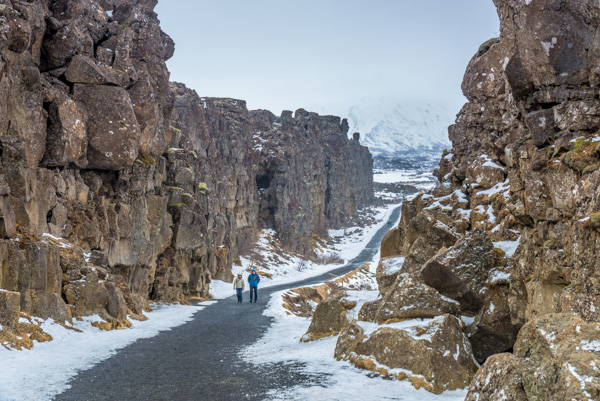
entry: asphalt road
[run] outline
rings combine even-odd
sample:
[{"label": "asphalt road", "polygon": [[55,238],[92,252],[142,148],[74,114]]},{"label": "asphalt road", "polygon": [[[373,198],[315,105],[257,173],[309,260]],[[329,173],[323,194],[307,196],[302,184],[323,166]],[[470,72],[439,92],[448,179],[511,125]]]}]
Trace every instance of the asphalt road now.
[{"label": "asphalt road", "polygon": [[[196,313],[192,321],[148,339],[141,339],[122,349],[115,355],[80,373],[70,382],[71,388],[54,398],[58,401],[69,400],[85,401],[106,400],[144,400],[197,400],[201,401],[266,400],[268,391],[286,388],[301,384],[318,382],[320,378],[308,376],[301,372],[301,365],[279,364],[259,366],[244,362],[240,356],[241,350],[258,340],[272,323],[272,319],[262,315],[271,294],[276,291],[319,283],[330,279],[330,274],[341,275],[367,263],[379,250],[381,240],[388,230],[387,223],[373,238],[359,255],[344,266],[321,276],[289,284],[267,288],[259,288],[257,304],[248,303],[248,292],[244,294],[244,304],[239,304],[234,296],[219,301]],[[396,221],[400,212],[400,206],[393,211],[391,220]]]}]

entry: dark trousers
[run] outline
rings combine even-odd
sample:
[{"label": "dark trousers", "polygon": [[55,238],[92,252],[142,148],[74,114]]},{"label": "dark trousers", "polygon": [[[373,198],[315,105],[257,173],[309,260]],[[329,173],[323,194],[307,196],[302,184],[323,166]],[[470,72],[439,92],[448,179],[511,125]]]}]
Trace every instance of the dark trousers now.
[{"label": "dark trousers", "polygon": [[237,294],[238,302],[239,303],[243,302],[243,292],[242,288],[237,288],[236,290]]},{"label": "dark trousers", "polygon": [[[252,301],[256,302],[257,300],[257,287],[250,286],[250,299],[251,303]],[[253,295],[254,293],[254,297],[253,299]]]}]

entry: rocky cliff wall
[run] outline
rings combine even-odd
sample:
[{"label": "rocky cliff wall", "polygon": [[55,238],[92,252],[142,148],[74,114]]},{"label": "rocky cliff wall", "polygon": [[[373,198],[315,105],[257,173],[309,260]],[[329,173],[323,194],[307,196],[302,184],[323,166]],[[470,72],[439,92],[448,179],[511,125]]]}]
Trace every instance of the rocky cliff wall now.
[{"label": "rocky cliff wall", "polygon": [[338,228],[351,217],[356,216],[358,209],[371,203],[373,196],[372,158],[367,148],[360,145],[357,137],[351,140],[347,138],[348,126],[347,121],[333,116],[323,116],[300,109],[293,113],[285,110],[279,118],[267,111],[253,111],[254,127],[254,147],[260,156],[257,177],[259,200],[259,220],[261,227],[275,229],[289,248],[305,255],[311,251],[311,234],[316,233],[323,234],[326,228]]},{"label": "rocky cliff wall", "polygon": [[[127,325],[126,317],[140,315],[150,300],[180,301],[190,296],[207,296],[211,279],[231,279],[231,262],[254,241],[259,219],[259,197],[257,185],[261,163],[254,139],[256,119],[241,100],[202,98],[181,84],[170,83],[165,61],[173,55],[174,43],[162,30],[153,9],[157,0],[98,1],[93,0],[0,1],[0,325],[14,329],[20,312],[61,321],[98,312],[113,328]],[[351,193],[325,185],[311,191],[311,202],[322,201],[319,225],[313,224],[312,215],[296,216],[296,209],[277,226],[300,224],[302,231],[297,237],[307,244],[317,226],[336,225],[370,199],[370,155],[347,138],[332,139],[329,132],[320,137],[318,129],[329,129],[327,117],[311,117],[319,124],[310,123],[314,155],[305,153],[297,136],[287,146],[295,151],[287,163],[319,166],[320,173],[335,141],[347,152],[343,164],[332,154],[333,163],[322,179],[338,175],[338,183],[363,173],[364,186]],[[290,188],[303,188],[297,177],[289,176],[285,184]],[[338,119],[335,135],[345,134]],[[369,170],[357,172],[356,165]]]},{"label": "rocky cliff wall", "polygon": [[[599,260],[600,222],[598,188],[600,178],[599,57],[600,7],[592,0],[495,0],[501,23],[501,37],[484,43],[470,62],[461,88],[469,102],[463,107],[449,133],[453,148],[443,156],[435,173],[442,186],[403,205],[401,224],[382,241],[382,262],[378,270],[381,299],[365,305],[360,318],[375,323],[449,314],[461,316],[476,359],[483,364],[472,383],[467,400],[496,400],[503,396],[513,400],[600,400],[600,279]],[[385,265],[400,266],[390,274]]]},{"label": "rocky cliff wall", "polygon": [[64,1],[1,1],[0,6],[1,35],[0,40],[0,180],[2,184],[2,220],[3,248],[0,287],[19,294],[21,311],[62,321],[78,315],[103,312],[108,318],[124,321],[127,312],[141,312],[150,294],[157,291],[154,286],[158,257],[171,247],[173,220],[166,210],[170,195],[163,185],[168,173],[166,159],[159,156],[167,151],[166,130],[173,103],[165,61],[173,54],[173,42],[160,29],[152,1]]}]

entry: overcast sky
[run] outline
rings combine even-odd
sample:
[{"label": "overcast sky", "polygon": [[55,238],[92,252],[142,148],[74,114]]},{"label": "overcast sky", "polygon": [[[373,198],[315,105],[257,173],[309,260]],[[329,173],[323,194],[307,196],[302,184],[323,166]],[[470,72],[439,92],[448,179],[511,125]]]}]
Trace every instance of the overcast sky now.
[{"label": "overcast sky", "polygon": [[355,99],[374,98],[440,100],[458,109],[465,100],[462,96],[460,85],[467,64],[482,42],[499,34],[498,16],[491,0],[202,0],[160,0],[156,9],[163,28],[176,42],[175,56],[168,62],[172,80],[182,82],[197,91],[200,96],[231,97],[246,100],[250,109],[264,108],[279,114],[281,110],[319,105],[323,111],[335,112],[340,104],[351,104]]}]

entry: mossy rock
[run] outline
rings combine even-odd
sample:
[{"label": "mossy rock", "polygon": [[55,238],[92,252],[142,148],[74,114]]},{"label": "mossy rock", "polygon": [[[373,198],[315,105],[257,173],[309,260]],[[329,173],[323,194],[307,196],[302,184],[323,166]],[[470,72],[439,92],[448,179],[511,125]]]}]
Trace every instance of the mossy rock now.
[{"label": "mossy rock", "polygon": [[478,50],[477,57],[480,57],[487,53],[492,46],[500,42],[500,38],[499,37],[495,37],[488,40],[481,45]]},{"label": "mossy rock", "polygon": [[184,189],[180,187],[172,186],[165,186],[165,189],[175,191],[183,191]]},{"label": "mossy rock", "polygon": [[155,164],[155,160],[153,156],[148,154],[140,153],[138,159],[136,159],[136,162],[147,165],[153,165]]},{"label": "mossy rock", "polygon": [[590,216],[590,225],[595,228],[598,229],[600,229],[600,212],[596,212],[598,213],[595,213]]},{"label": "mossy rock", "polygon": [[534,100],[533,96],[529,96],[526,101],[526,108],[528,109],[532,108],[534,104]]},{"label": "mossy rock", "polygon": [[562,157],[562,162],[573,169],[583,174],[587,174],[600,169],[600,161],[599,157],[600,145],[600,139],[581,137],[571,142],[573,148]]},{"label": "mossy rock", "polygon": [[600,169],[600,163],[594,163],[587,166],[582,170],[582,174],[584,174],[591,173]]}]

